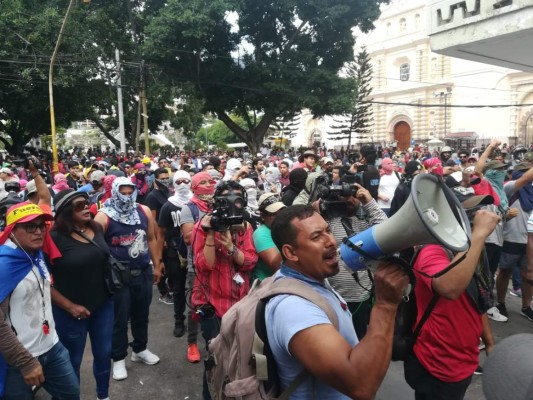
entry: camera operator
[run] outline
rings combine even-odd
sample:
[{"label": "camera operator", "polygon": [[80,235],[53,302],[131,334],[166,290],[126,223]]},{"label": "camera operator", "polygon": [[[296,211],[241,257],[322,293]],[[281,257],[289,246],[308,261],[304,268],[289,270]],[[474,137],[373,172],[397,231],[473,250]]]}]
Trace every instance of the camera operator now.
[{"label": "camera operator", "polygon": [[[195,225],[192,233],[193,237],[192,241],[196,276],[192,294],[192,305],[200,319],[202,334],[207,344],[210,340],[218,335],[220,328],[220,320],[230,307],[241,299],[248,293],[250,286],[250,274],[258,259],[253,242],[253,231],[251,225],[242,219],[242,212],[245,206],[245,190],[235,181],[226,181],[219,185],[215,193],[215,215],[211,214],[206,215]],[[203,400],[211,399],[204,370],[203,391]],[[217,204],[230,203],[229,209],[233,210],[233,216],[218,212],[225,209]],[[240,226],[226,225],[226,220],[237,221],[240,212]]]},{"label": "camera operator", "polygon": [[[333,288],[345,299],[352,316],[352,320],[357,336],[361,340],[366,333],[372,306],[372,292],[373,280],[370,271],[361,271],[354,273],[347,267],[342,259],[339,259],[339,272],[328,279]],[[355,195],[338,198],[346,203],[347,211],[346,216],[333,217],[323,216],[329,224],[332,233],[336,240],[337,248],[341,246],[343,239],[377,224],[381,223],[388,218],[367,190],[358,184],[353,184],[357,189]]]}]

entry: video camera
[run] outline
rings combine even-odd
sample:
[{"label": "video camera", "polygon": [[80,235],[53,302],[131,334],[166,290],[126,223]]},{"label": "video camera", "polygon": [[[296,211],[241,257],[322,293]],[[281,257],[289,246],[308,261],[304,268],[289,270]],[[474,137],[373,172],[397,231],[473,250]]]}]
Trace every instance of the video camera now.
[{"label": "video camera", "polygon": [[233,228],[242,227],[243,221],[243,210],[245,206],[245,200],[242,196],[235,194],[227,194],[229,195],[215,197],[214,204],[214,210],[211,215],[211,227],[218,232],[223,232]]},{"label": "video camera", "polygon": [[358,189],[354,184],[357,183],[357,176],[354,174],[346,173],[341,180],[341,184],[334,184],[330,174],[322,174],[316,178],[314,189],[310,196],[309,203],[313,203],[316,199],[321,199],[319,207],[321,215],[329,219],[339,217],[346,216],[347,212],[347,202],[340,197],[346,197],[355,196]]}]

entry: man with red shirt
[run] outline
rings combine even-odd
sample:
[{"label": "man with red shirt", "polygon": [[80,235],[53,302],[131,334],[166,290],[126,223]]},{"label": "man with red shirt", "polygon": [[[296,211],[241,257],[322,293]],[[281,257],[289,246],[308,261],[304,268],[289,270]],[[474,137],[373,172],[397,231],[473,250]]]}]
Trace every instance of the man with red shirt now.
[{"label": "man with red shirt", "polygon": [[[485,239],[493,230],[500,219],[496,214],[486,210],[478,210],[474,217],[470,249],[456,267],[438,277],[432,277],[442,271],[451,263],[446,250],[440,245],[427,245],[420,252],[413,267],[417,280],[415,292],[418,313],[417,325],[435,293],[440,296],[428,319],[423,326],[413,348],[413,354],[405,362],[405,379],[415,391],[415,400],[458,400],[463,399],[474,372],[478,366],[479,338],[482,337],[488,354],[492,349],[494,344],[486,312],[489,307],[488,296],[490,285],[490,278],[484,250]],[[461,259],[463,252],[453,256],[452,262]],[[476,199],[469,198],[469,203]]]}]

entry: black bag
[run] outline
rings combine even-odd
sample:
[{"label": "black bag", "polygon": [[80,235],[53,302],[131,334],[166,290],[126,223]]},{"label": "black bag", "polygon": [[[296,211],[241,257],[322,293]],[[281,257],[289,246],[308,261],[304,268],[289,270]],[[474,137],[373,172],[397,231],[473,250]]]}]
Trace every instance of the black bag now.
[{"label": "black bag", "polygon": [[96,242],[80,231],[75,231],[81,236],[99,249],[109,257],[105,266],[105,281],[107,289],[110,294],[114,294],[131,284],[131,272],[127,262],[123,262],[119,261],[114,257],[106,252]]}]

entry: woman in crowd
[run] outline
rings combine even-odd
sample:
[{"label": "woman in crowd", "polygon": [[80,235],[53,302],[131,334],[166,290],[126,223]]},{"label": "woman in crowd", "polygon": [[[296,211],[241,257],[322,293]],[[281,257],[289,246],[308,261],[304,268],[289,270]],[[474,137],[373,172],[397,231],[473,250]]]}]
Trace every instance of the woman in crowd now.
[{"label": "woman in crowd", "polygon": [[[111,350],[113,326],[113,301],[107,290],[105,282],[105,268],[110,254],[101,231],[91,218],[87,194],[69,189],[60,192],[54,198],[56,221],[52,229],[51,236],[61,253],[61,257],[51,260],[51,270],[54,280],[54,286],[52,290],[53,312],[59,339],[69,352],[71,361],[78,378],[87,336],[89,334],[93,356],[93,370],[96,382],[97,399],[108,399],[111,358]],[[92,243],[89,239],[93,240],[98,246]]]}]

